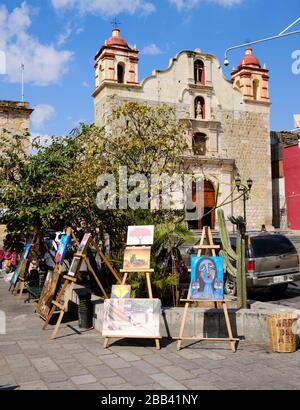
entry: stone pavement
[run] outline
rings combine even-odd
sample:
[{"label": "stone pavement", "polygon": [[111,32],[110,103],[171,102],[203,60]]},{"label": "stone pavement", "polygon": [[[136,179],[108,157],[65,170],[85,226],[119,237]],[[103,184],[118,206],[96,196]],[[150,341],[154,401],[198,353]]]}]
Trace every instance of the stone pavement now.
[{"label": "stone pavement", "polygon": [[24,304],[25,296],[15,297],[8,292],[8,284],[0,278],[0,309],[6,313],[7,333],[0,336],[0,389],[35,390],[71,390],[75,389],[106,390],[156,390],[267,389],[300,389],[300,351],[293,354],[272,354],[268,346],[248,344],[244,341],[240,342],[238,352],[233,355],[227,344],[214,344],[201,343],[177,352],[175,343],[163,340],[161,350],[156,352],[153,341],[137,341],[127,340],[114,343],[106,351],[102,347],[102,336],[94,330],[78,333],[78,321],[63,324],[56,340],[50,341],[51,325],[46,331],[42,330],[43,321],[34,314],[34,304]]}]

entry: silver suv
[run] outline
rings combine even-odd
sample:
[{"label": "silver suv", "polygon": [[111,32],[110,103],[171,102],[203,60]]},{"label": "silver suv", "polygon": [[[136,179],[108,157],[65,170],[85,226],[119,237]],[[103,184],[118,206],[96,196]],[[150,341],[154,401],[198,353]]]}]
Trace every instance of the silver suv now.
[{"label": "silver suv", "polygon": [[[299,256],[295,247],[291,241],[284,234],[261,232],[259,233],[248,233],[246,244],[246,267],[247,285],[248,289],[255,288],[269,287],[271,291],[279,296],[286,291],[289,284],[300,280],[300,275]],[[235,278],[226,273],[224,287],[225,293],[231,295],[236,295],[236,285]],[[190,256],[197,252],[195,247],[187,249],[180,249],[184,260],[189,263]],[[230,234],[231,246],[235,249],[236,245],[236,235]],[[219,237],[214,237],[214,243],[221,246],[221,241]]]}]

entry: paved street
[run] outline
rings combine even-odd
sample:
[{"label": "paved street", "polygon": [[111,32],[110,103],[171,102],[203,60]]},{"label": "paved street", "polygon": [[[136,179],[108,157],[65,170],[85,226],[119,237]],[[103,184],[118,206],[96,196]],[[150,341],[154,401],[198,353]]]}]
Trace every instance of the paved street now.
[{"label": "paved street", "polygon": [[9,294],[7,284],[0,278],[0,307],[7,315],[7,335],[0,335],[0,388],[24,390],[39,389],[63,390],[82,389],[104,390],[111,389],[129,390],[150,389],[154,390],[227,389],[300,389],[300,351],[293,354],[272,354],[268,346],[256,345],[241,342],[236,354],[231,353],[227,345],[198,344],[177,352],[174,344],[164,340],[160,351],[155,350],[151,341],[119,341],[106,350],[102,349],[102,337],[94,330],[79,334],[77,322],[63,323],[58,339],[50,341],[51,328],[42,332],[42,321],[34,313],[34,304],[24,304],[25,295],[19,298]]}]

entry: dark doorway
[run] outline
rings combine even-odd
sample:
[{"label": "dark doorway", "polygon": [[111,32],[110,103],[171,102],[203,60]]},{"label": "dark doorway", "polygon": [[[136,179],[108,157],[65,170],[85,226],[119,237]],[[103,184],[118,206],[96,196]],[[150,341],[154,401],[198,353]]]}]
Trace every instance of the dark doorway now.
[{"label": "dark doorway", "polygon": [[[205,192],[201,191],[199,197],[200,204],[199,205],[199,220],[189,221],[189,229],[201,229],[206,226],[210,227],[211,229],[215,229],[216,216],[215,207],[215,190],[213,184],[209,181],[204,181],[204,191]],[[196,201],[196,183],[193,186],[193,201]]]}]

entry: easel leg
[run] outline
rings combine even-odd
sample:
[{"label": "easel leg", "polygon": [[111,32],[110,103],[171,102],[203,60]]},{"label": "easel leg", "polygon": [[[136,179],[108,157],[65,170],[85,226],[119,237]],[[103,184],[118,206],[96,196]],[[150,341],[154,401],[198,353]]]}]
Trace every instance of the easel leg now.
[{"label": "easel leg", "polygon": [[[184,311],[181,323],[179,335],[179,338],[177,342],[177,350],[178,352],[181,348],[183,333],[184,333],[185,323],[187,318],[189,305],[188,301],[185,305]],[[189,297],[188,298],[189,300]]]},{"label": "easel leg", "polygon": [[[231,339],[233,338],[232,330],[230,321],[228,311],[226,302],[222,304],[223,309],[226,323],[228,334]],[[230,341],[231,349],[234,352],[236,352],[236,342],[234,341]]]},{"label": "easel leg", "polygon": [[55,326],[55,328],[52,334],[51,339],[55,339],[56,336],[58,331],[63,317],[65,312],[64,310],[65,309],[61,310],[59,317]]},{"label": "easel leg", "polygon": [[109,344],[109,338],[105,338],[104,340],[103,347],[105,349],[107,349]]},{"label": "easel leg", "polygon": [[25,282],[23,281],[21,281],[19,292],[19,295],[17,296],[21,297],[23,293],[25,285]]},{"label": "easel leg", "polygon": [[44,324],[43,329],[44,330],[46,329],[55,311],[56,307],[53,305],[48,315]]},{"label": "easel leg", "polygon": [[[53,305],[46,319],[45,323],[43,327],[43,330],[45,330],[49,323],[56,309],[56,307],[57,306]],[[68,284],[68,283],[65,279],[65,281],[56,299],[56,300],[58,303],[61,299],[63,295]]]},{"label": "easel leg", "polygon": [[159,339],[155,339],[156,347],[157,350],[160,350],[160,340]]},{"label": "easel leg", "polygon": [[128,273],[125,273],[122,281],[122,285],[125,285],[127,281],[128,277]]},{"label": "easel leg", "polygon": [[146,272],[146,278],[148,293],[149,298],[152,299],[153,299],[152,287],[151,284],[150,273],[148,272]]},{"label": "easel leg", "polygon": [[104,297],[107,299],[108,299],[108,296],[106,292],[98,278],[89,261],[87,257],[84,254],[83,259],[84,259],[89,270],[93,275],[95,280],[100,288],[102,292]]}]

